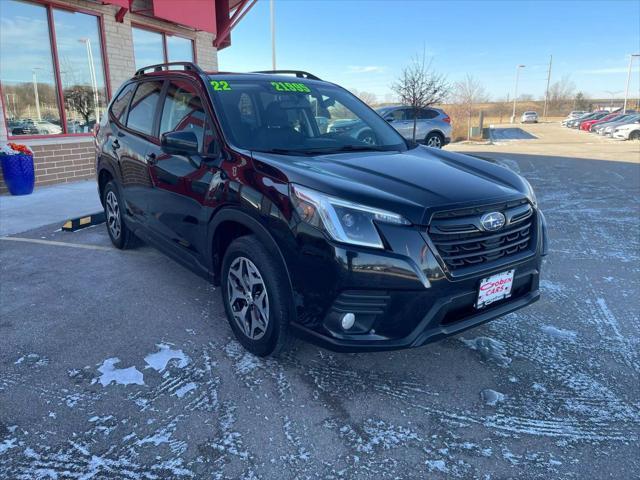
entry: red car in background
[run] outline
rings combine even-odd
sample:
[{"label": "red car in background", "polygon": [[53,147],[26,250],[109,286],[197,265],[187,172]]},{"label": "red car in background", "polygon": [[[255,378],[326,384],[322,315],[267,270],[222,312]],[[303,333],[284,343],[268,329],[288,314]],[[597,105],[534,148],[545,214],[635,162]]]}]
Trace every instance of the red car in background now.
[{"label": "red car in background", "polygon": [[593,125],[598,122],[603,121],[603,122],[613,118],[619,115],[619,113],[614,113],[602,112],[602,115],[597,116],[581,123],[579,129],[586,131],[590,131],[592,126]]}]

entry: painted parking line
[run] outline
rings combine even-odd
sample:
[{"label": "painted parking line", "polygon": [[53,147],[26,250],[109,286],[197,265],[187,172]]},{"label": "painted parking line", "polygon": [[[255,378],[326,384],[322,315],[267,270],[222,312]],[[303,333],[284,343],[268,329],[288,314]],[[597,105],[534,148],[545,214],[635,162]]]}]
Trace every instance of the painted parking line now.
[{"label": "painted parking line", "polygon": [[115,251],[115,248],[96,245],[79,244],[40,239],[36,239],[17,237],[0,237],[0,240],[5,241],[10,241],[28,243],[45,245],[52,246],[59,246],[75,248],[94,250],[103,251]]}]

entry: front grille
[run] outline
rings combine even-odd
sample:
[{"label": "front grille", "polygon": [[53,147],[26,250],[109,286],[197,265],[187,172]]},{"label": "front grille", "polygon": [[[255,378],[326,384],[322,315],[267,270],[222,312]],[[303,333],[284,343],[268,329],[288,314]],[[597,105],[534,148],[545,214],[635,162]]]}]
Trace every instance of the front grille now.
[{"label": "front grille", "polygon": [[[474,209],[471,215],[470,210],[447,212],[434,215],[428,229],[429,235],[443,261],[451,271],[457,271],[469,267],[486,265],[488,268],[493,262],[532,250],[535,220],[535,213],[529,202],[522,201]],[[498,211],[504,213],[506,220],[505,226],[501,230],[493,232],[485,231],[480,224],[480,219],[483,213]]]}]

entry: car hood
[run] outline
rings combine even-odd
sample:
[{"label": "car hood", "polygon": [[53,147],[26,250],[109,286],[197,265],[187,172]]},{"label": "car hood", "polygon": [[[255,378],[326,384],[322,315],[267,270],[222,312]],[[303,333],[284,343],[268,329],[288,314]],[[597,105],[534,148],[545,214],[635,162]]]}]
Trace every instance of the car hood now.
[{"label": "car hood", "polygon": [[510,170],[485,160],[456,153],[421,146],[404,152],[363,152],[345,153],[317,156],[290,156],[253,152],[253,156],[257,169],[273,176],[275,168],[289,181],[356,203],[384,209],[402,215],[414,224],[426,224],[433,211],[452,208],[460,208],[520,199],[531,194],[527,182],[518,175]]}]

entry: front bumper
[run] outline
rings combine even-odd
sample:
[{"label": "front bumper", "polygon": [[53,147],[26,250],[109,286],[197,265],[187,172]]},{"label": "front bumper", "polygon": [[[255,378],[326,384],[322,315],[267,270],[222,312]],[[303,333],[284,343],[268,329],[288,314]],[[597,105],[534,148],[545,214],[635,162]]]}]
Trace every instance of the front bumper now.
[{"label": "front bumper", "polygon": [[[297,335],[321,346],[336,351],[372,351],[401,349],[421,346],[479,325],[529,305],[539,299],[539,279],[542,256],[546,254],[547,244],[545,219],[540,213],[538,217],[535,250],[531,255],[466,275],[456,275],[448,272],[419,232],[414,238],[411,234],[413,230],[397,226],[385,226],[382,232],[390,245],[392,251],[354,248],[326,243],[324,255],[315,249],[313,257],[305,260],[307,274],[293,283],[300,287],[304,301],[297,321],[291,325]],[[484,277],[515,268],[511,297],[494,303],[482,309],[475,308],[479,284]],[[341,319],[347,313],[354,313],[356,320],[355,325],[346,331],[341,327]]]}]

